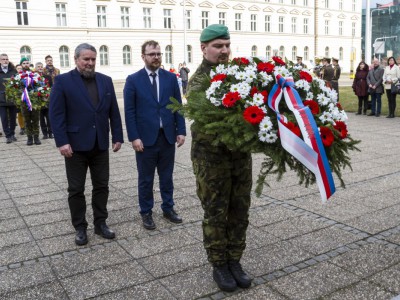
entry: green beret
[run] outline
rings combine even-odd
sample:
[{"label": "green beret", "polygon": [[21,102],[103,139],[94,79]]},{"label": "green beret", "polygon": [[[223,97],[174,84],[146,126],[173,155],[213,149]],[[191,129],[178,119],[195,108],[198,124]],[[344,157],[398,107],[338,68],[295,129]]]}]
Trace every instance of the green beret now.
[{"label": "green beret", "polygon": [[22,57],[20,61],[20,65],[21,64],[25,61],[29,61],[30,60],[26,57]]},{"label": "green beret", "polygon": [[204,29],[203,30],[200,37],[200,42],[208,42],[215,39],[230,39],[230,36],[228,28],[224,25],[220,24],[213,24],[211,25],[210,25]]}]

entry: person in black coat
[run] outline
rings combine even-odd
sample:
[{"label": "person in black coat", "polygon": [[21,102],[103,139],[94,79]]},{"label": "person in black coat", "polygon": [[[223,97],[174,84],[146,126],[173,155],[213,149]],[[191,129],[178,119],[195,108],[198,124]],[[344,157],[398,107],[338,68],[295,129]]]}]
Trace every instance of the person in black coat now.
[{"label": "person in black coat", "polygon": [[9,60],[7,54],[0,54],[0,62],[1,66],[0,73],[0,116],[4,133],[5,133],[6,143],[8,144],[18,140],[15,138],[16,117],[17,111],[15,104],[12,102],[7,101],[5,93],[5,88],[4,84],[5,80],[11,78],[17,72],[14,66]]},{"label": "person in black coat", "polygon": [[353,82],[352,88],[355,94],[358,98],[358,110],[356,114],[356,115],[360,115],[363,111],[364,116],[366,114],[368,103],[368,89],[367,78],[369,70],[369,66],[362,61],[363,62],[360,62],[356,70],[355,76]]}]

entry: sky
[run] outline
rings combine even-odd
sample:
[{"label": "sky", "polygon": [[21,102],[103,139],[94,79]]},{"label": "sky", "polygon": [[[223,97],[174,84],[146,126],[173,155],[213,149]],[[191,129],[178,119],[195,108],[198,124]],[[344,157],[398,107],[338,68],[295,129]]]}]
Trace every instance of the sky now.
[{"label": "sky", "polygon": [[[371,4],[371,7],[375,8],[377,3],[382,4],[386,4],[390,2],[392,2],[392,0],[370,0]],[[366,1],[364,0],[363,0],[363,7],[364,9],[366,5]]]}]

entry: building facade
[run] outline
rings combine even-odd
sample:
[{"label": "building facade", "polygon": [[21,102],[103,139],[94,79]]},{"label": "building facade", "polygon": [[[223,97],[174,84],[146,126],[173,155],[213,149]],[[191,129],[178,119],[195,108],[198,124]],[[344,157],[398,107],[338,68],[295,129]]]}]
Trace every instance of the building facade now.
[{"label": "building facade", "polygon": [[338,57],[344,72],[349,72],[353,67],[352,63],[361,59],[361,0],[249,0],[245,1],[225,0],[210,1],[196,0],[35,0],[18,1],[8,0],[0,2],[0,53],[7,53],[13,62],[18,62],[22,56],[28,56],[33,63],[44,62],[44,57],[49,54],[53,56],[55,65],[65,72],[74,67],[74,49],[79,43],[87,42],[95,46],[98,52],[98,64],[96,69],[117,79],[125,79],[127,75],[143,67],[141,56],[141,45],[145,40],[152,39],[159,41],[163,54],[163,63],[166,69],[185,61],[190,68],[195,69],[202,59],[199,42],[200,31],[210,24],[219,23],[227,25],[230,29],[232,45],[232,56],[261,56],[270,58],[274,53],[294,61],[296,56],[301,56],[310,67],[315,56]]}]

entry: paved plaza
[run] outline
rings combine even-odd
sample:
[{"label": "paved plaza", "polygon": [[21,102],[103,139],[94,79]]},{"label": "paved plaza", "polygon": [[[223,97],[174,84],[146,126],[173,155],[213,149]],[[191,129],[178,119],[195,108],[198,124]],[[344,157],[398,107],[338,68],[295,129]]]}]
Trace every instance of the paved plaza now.
[{"label": "paved plaza", "polygon": [[[175,195],[176,209],[185,221],[181,226],[170,223],[161,217],[158,182],[154,188],[157,201],[154,213],[157,230],[149,231],[143,229],[138,211],[137,175],[134,151],[126,142],[119,153],[110,153],[111,169],[108,225],[116,231],[117,238],[111,242],[93,234],[93,225],[88,225],[89,245],[76,247],[67,204],[67,186],[63,158],[55,147],[54,140],[43,140],[40,146],[26,146],[26,136],[18,136],[18,142],[7,145],[1,137],[0,151],[0,299],[190,299],[269,299],[273,300],[288,299],[392,299],[400,295],[400,154],[400,118],[391,119],[355,115],[349,112],[349,130],[354,138],[362,140],[359,152],[351,153],[353,170],[344,169],[343,176],[348,188],[339,188],[328,204],[322,204],[316,185],[306,188],[298,185],[295,175],[289,172],[279,183],[272,176],[260,199],[253,195],[251,208],[246,251],[242,260],[243,267],[255,279],[250,289],[228,293],[221,292],[213,280],[202,243],[201,221],[203,212],[196,194],[195,182],[190,159],[190,136],[176,154],[175,181]],[[263,157],[254,154],[254,179]],[[88,177],[86,196],[90,197],[90,178]],[[89,224],[92,220],[90,203],[88,203]]]}]

